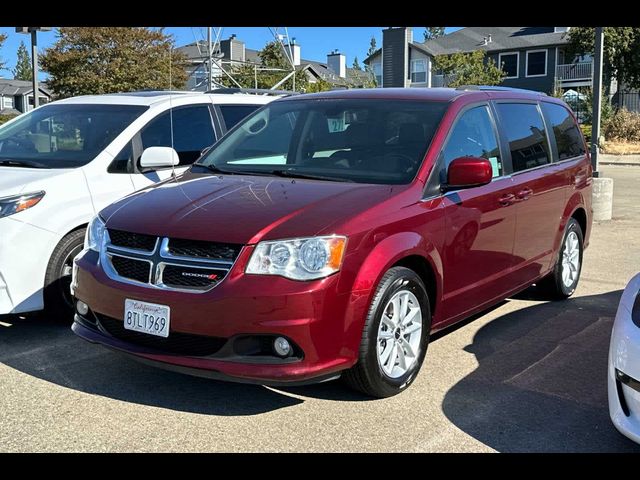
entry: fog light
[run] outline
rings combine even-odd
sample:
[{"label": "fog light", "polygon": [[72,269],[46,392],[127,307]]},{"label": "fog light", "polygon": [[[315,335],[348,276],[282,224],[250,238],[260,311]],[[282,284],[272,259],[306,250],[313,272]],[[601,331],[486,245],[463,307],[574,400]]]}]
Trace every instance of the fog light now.
[{"label": "fog light", "polygon": [[291,352],[291,346],[287,339],[281,337],[277,337],[274,342],[274,349],[277,355],[284,357],[288,356]]},{"label": "fog light", "polygon": [[85,315],[88,313],[89,309],[88,305],[81,301],[77,301],[76,306],[77,311],[79,314],[84,316]]}]

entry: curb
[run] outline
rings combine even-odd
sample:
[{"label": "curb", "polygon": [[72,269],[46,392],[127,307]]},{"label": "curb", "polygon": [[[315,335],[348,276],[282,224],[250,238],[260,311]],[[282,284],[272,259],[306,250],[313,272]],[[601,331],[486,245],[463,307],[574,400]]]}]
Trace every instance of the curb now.
[{"label": "curb", "polygon": [[634,162],[616,162],[598,161],[598,165],[617,166],[636,166],[640,167],[640,163]]}]

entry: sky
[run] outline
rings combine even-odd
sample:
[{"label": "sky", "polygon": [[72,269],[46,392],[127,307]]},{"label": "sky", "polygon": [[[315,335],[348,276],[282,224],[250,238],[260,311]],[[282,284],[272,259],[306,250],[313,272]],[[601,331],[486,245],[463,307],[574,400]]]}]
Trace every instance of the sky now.
[{"label": "sky", "polygon": [[[382,27],[287,27],[290,39],[294,37],[301,48],[301,55],[304,59],[320,61],[326,61],[326,55],[336,48],[346,55],[347,66],[351,66],[355,55],[361,64],[366,55],[371,37],[375,38],[379,48],[382,42]],[[0,58],[5,62],[8,69],[0,70],[0,78],[13,78],[12,70],[15,66],[17,49],[22,39],[30,52],[30,35],[15,33],[15,27],[0,27],[0,33],[4,33],[8,37],[0,50]],[[245,42],[247,48],[259,50],[269,41],[273,40],[273,34],[269,27],[222,27],[220,39],[226,39],[232,34],[236,34],[237,38]],[[174,35],[177,47],[199,40],[206,40],[207,27],[166,27],[164,31]],[[38,37],[38,47],[40,51],[52,45],[56,39],[55,29],[48,32],[39,32]],[[417,42],[422,40],[424,27],[414,27],[414,38]],[[449,33],[462,27],[447,27],[445,32]],[[278,27],[278,33],[284,33],[285,27]],[[46,75],[41,73],[38,78],[45,79]],[[214,27],[214,36],[216,29],[221,27]]]}]

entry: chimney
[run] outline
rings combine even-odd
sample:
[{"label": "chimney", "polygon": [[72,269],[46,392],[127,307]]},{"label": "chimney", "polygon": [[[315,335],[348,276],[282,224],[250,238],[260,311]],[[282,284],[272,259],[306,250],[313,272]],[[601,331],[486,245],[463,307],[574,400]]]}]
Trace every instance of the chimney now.
[{"label": "chimney", "polygon": [[301,52],[300,45],[296,43],[296,38],[292,36],[289,46],[291,50],[293,57],[293,62],[295,66],[299,66],[301,63]]},{"label": "chimney", "polygon": [[337,49],[327,55],[327,65],[329,69],[333,70],[338,76],[342,78],[346,78],[346,59],[345,54],[340,53]]},{"label": "chimney", "polygon": [[245,62],[245,44],[241,41],[236,38],[236,34],[232,34],[228,39],[220,41],[220,49],[222,53],[225,61],[226,60]]},{"label": "chimney", "polygon": [[412,41],[412,28],[408,27],[390,27],[383,30],[382,51],[382,63],[383,87],[408,87],[410,78],[409,69],[409,45]]}]

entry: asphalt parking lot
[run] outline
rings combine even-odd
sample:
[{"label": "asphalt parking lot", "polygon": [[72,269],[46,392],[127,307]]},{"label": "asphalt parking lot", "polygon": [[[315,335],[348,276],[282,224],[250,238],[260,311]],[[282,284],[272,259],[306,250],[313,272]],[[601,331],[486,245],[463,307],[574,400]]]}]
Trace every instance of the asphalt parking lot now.
[{"label": "asphalt parking lot", "polygon": [[606,388],[606,366],[610,331],[622,288],[640,268],[640,167],[605,166],[602,173],[615,179],[614,220],[594,226],[590,248],[586,251],[581,282],[576,295],[567,301],[553,303],[537,300],[534,288],[448,334],[438,336],[430,346],[423,369],[412,387],[401,395],[386,400],[367,400],[335,382],[320,385],[283,389],[216,382],[157,370],[78,339],[68,325],[42,315],[28,318],[0,316],[0,451],[378,451],[445,452],[595,451],[640,452],[640,448],[617,432],[609,421]]}]

